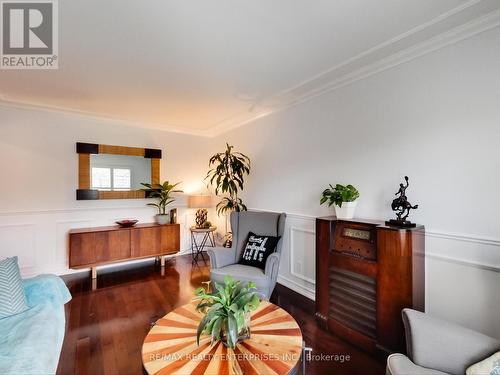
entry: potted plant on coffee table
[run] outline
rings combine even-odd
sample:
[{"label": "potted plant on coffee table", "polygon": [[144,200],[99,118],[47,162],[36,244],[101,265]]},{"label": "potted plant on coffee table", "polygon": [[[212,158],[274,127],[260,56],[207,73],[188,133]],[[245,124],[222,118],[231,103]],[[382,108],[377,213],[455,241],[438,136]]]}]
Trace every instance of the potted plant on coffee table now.
[{"label": "potted plant on coffee table", "polygon": [[336,216],[339,219],[353,219],[355,210],[357,204],[357,200],[360,195],[358,190],[352,185],[345,185],[337,184],[334,188],[330,183],[330,187],[324,190],[321,197],[320,204],[328,203],[329,206],[334,205]]},{"label": "potted plant on coffee table", "polygon": [[172,197],[172,193],[180,193],[183,191],[175,189],[175,188],[182,183],[180,182],[171,185],[168,180],[160,184],[155,184],[143,183],[141,184],[147,188],[142,190],[146,192],[146,197],[150,198],[154,198],[158,199],[158,203],[148,203],[147,205],[156,207],[158,209],[158,213],[155,217],[156,222],[161,225],[167,224],[169,221],[169,216],[166,212],[166,206],[175,201],[175,197]]},{"label": "potted plant on coffee table", "polygon": [[250,312],[258,308],[260,301],[255,283],[249,282],[245,285],[229,276],[224,277],[224,286],[214,282],[215,291],[209,292],[210,282],[208,284],[207,288],[201,287],[195,291],[196,299],[200,301],[197,306],[197,310],[205,314],[199,324],[197,331],[197,338],[198,346],[200,337],[204,331],[206,335],[211,336],[212,343],[220,341],[229,348],[234,348],[238,342],[250,338]]}]

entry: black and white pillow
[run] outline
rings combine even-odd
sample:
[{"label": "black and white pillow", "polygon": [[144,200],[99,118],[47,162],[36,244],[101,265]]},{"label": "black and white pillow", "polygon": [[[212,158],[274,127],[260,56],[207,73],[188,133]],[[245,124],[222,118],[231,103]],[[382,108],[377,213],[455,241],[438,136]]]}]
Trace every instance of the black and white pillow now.
[{"label": "black and white pillow", "polygon": [[248,236],[247,242],[240,261],[239,260],[239,264],[241,264],[255,267],[260,268],[264,271],[267,258],[275,251],[280,237],[276,237],[264,235],[257,235],[251,232],[250,232]]}]

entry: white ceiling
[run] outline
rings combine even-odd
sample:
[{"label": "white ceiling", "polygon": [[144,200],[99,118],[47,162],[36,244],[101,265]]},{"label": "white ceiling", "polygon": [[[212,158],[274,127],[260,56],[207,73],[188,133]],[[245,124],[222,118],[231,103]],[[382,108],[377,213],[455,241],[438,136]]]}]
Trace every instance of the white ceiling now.
[{"label": "white ceiling", "polygon": [[72,0],[59,2],[59,69],[54,71],[0,71],[0,98],[4,101],[122,120],[130,125],[206,135],[213,135],[354,80],[391,63],[392,59],[429,50],[442,39],[451,43],[472,26],[498,24],[499,0],[219,0],[150,0],[134,1],[112,0]]}]

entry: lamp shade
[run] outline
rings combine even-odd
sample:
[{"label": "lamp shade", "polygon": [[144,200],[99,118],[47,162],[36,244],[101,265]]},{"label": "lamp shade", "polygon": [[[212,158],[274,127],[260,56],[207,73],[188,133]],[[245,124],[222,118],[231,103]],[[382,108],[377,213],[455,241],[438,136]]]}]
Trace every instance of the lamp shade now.
[{"label": "lamp shade", "polygon": [[208,208],[212,206],[212,197],[209,195],[192,195],[188,196],[188,207],[191,208]]}]

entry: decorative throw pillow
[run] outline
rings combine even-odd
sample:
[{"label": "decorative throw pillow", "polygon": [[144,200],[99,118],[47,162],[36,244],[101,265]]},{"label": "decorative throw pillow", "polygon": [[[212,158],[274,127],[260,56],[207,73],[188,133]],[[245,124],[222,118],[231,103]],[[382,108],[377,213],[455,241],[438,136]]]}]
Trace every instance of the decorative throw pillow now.
[{"label": "decorative throw pillow", "polygon": [[0,261],[0,319],[9,316],[20,313],[26,310],[28,307],[18,264],[18,260],[17,256],[12,258],[7,258]]},{"label": "decorative throw pillow", "polygon": [[467,368],[466,375],[500,375],[500,351],[491,356]]},{"label": "decorative throw pillow", "polygon": [[272,254],[275,250],[280,237],[276,237],[264,235],[257,235],[251,232],[250,232],[248,236],[247,242],[240,261],[239,262],[240,264],[247,265],[263,269],[265,269],[266,261],[270,254]]}]

